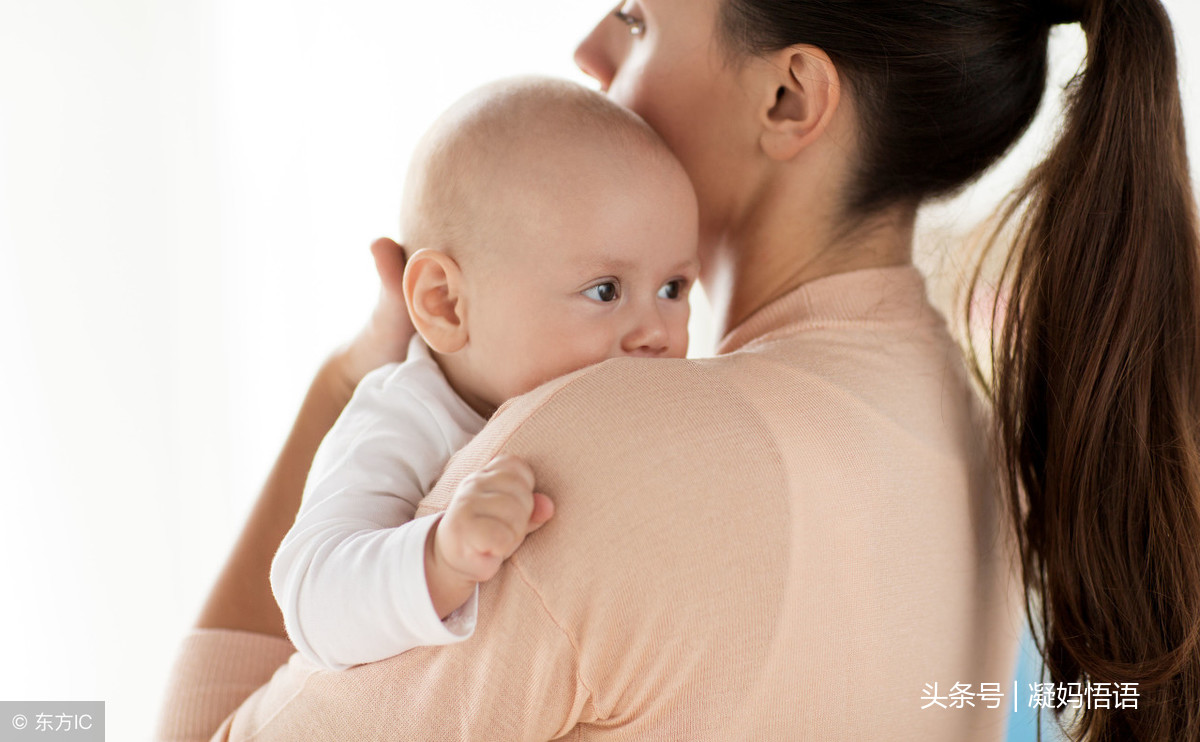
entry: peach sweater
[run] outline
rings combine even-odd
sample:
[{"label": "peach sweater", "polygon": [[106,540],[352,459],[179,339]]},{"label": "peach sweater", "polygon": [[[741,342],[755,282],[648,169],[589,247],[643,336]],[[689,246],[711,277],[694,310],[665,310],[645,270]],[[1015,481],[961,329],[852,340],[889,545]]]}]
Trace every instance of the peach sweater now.
[{"label": "peach sweater", "polygon": [[[722,340],[719,357],[701,361],[615,359],[557,380],[505,405],[476,439],[455,457],[417,515],[444,509],[459,480],[503,449],[527,458],[558,511],[480,591],[477,635],[460,645],[423,648],[344,672],[321,671],[305,661],[283,640],[234,631],[200,631],[187,638],[170,682],[159,734],[169,740],[618,740],[1000,740],[1013,707],[1012,681],[1021,611],[1010,545],[989,477],[983,423],[958,351],[913,267],[855,271],[813,281],[759,311]],[[932,684],[943,698],[957,682],[976,692],[993,682],[1002,695],[996,710],[977,697],[960,709],[948,698],[930,705]]]}]

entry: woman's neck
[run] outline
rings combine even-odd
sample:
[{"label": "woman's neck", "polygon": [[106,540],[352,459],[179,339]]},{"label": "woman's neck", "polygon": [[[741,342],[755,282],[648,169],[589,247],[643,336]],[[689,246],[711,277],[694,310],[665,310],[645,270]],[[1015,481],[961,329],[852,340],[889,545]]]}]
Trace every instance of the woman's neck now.
[{"label": "woman's neck", "polygon": [[[703,247],[701,280],[717,321],[717,338],[722,337],[755,312],[805,283],[822,277],[855,270],[911,264],[915,207],[895,207],[852,228],[834,226],[839,220],[818,217],[805,221],[795,219],[785,224],[774,224],[768,219],[748,220],[735,232],[731,232]],[[820,213],[810,208],[808,214]],[[773,213],[786,213],[776,208]]]}]

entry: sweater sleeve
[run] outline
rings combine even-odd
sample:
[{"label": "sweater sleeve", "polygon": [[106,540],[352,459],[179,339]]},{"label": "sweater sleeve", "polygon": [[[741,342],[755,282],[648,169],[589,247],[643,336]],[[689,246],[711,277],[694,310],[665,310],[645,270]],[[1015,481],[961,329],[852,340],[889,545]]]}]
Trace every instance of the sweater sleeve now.
[{"label": "sweater sleeve", "polygon": [[517,570],[506,569],[482,587],[480,599],[488,603],[481,624],[470,641],[445,646],[418,647],[395,657],[338,672],[322,670],[297,654],[225,720],[212,738],[214,742],[230,742],[234,740],[333,742],[350,739],[453,740],[550,740],[568,733],[578,722],[595,720],[589,690],[580,682],[575,651],[567,636],[541,604],[541,598]]},{"label": "sweater sleeve", "polygon": [[209,739],[220,724],[259,687],[268,681],[295,651],[291,643],[284,639],[244,631],[206,629],[194,631],[182,644],[168,681],[154,739],[158,742],[202,742]]},{"label": "sweater sleeve", "polygon": [[[342,672],[326,672],[297,657],[247,700],[222,727],[216,740],[464,739],[549,740],[573,734],[580,725],[626,731],[626,738],[730,739],[741,720],[728,715],[664,732],[681,707],[713,709],[739,694],[745,671],[762,663],[761,653],[745,652],[723,626],[770,627],[779,617],[751,598],[778,580],[786,559],[776,552],[763,555],[765,567],[749,573],[711,546],[717,534],[778,529],[751,519],[733,497],[716,498],[744,484],[761,491],[760,480],[778,473],[764,468],[747,471],[732,440],[754,444],[725,395],[714,393],[712,403],[688,407],[696,383],[675,391],[649,384],[644,394],[628,395],[632,381],[646,385],[649,366],[611,363],[555,381],[503,408],[476,439],[455,457],[419,510],[434,514],[449,501],[457,482],[503,450],[530,461],[541,488],[556,502],[556,512],[479,591],[479,623],[471,640],[446,646],[424,647]],[[682,456],[679,432],[705,418],[711,420]],[[712,590],[694,590],[693,571],[715,578]],[[714,463],[714,471],[694,466],[695,456]],[[719,512],[708,512],[703,503],[724,502]],[[638,435],[599,435],[632,429]]]},{"label": "sweater sleeve", "polygon": [[453,452],[467,443],[484,422],[453,392],[422,345],[410,350],[410,361],[380,369],[368,375],[318,449],[296,522],[284,539],[272,565],[271,581],[289,636],[300,653],[322,667],[338,670],[392,656],[416,646],[453,643],[472,635],[476,604],[474,598],[443,622],[433,609],[425,580],[423,547],[436,516],[412,521],[415,510]]}]

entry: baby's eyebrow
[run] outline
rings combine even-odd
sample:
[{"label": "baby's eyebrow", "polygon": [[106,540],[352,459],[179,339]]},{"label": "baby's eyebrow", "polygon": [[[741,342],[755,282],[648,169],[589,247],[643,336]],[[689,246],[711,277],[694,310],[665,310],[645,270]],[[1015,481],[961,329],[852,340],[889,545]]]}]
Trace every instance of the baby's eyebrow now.
[{"label": "baby's eyebrow", "polygon": [[614,256],[589,256],[586,260],[586,266],[588,270],[596,272],[607,272],[620,273],[627,272],[634,269],[639,265],[636,262]]},{"label": "baby's eyebrow", "polygon": [[[638,262],[615,256],[590,256],[583,261],[586,269],[592,272],[626,273],[639,267]],[[688,269],[699,270],[699,258],[692,257],[681,261],[675,265],[673,270],[680,271]]]}]

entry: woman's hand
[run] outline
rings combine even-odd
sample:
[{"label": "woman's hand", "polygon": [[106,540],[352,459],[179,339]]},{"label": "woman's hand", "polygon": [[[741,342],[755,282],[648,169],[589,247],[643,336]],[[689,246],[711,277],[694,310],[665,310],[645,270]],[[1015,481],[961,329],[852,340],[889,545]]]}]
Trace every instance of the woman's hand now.
[{"label": "woman's hand", "polygon": [[381,285],[379,299],[368,322],[353,340],[338,352],[331,360],[341,383],[350,393],[367,373],[387,363],[402,361],[406,358],[408,344],[415,331],[407,310],[402,287],[406,256],[403,248],[391,238],[378,238],[372,243],[371,250]]},{"label": "woman's hand", "polygon": [[529,466],[519,458],[505,454],[497,457],[481,470],[465,478],[458,487],[444,516],[430,531],[426,546],[425,565],[427,583],[435,610],[442,619],[469,599],[477,583],[491,579],[503,563],[523,542],[527,535],[538,529],[552,517],[554,510],[553,502],[543,494],[534,492],[534,475]]}]

